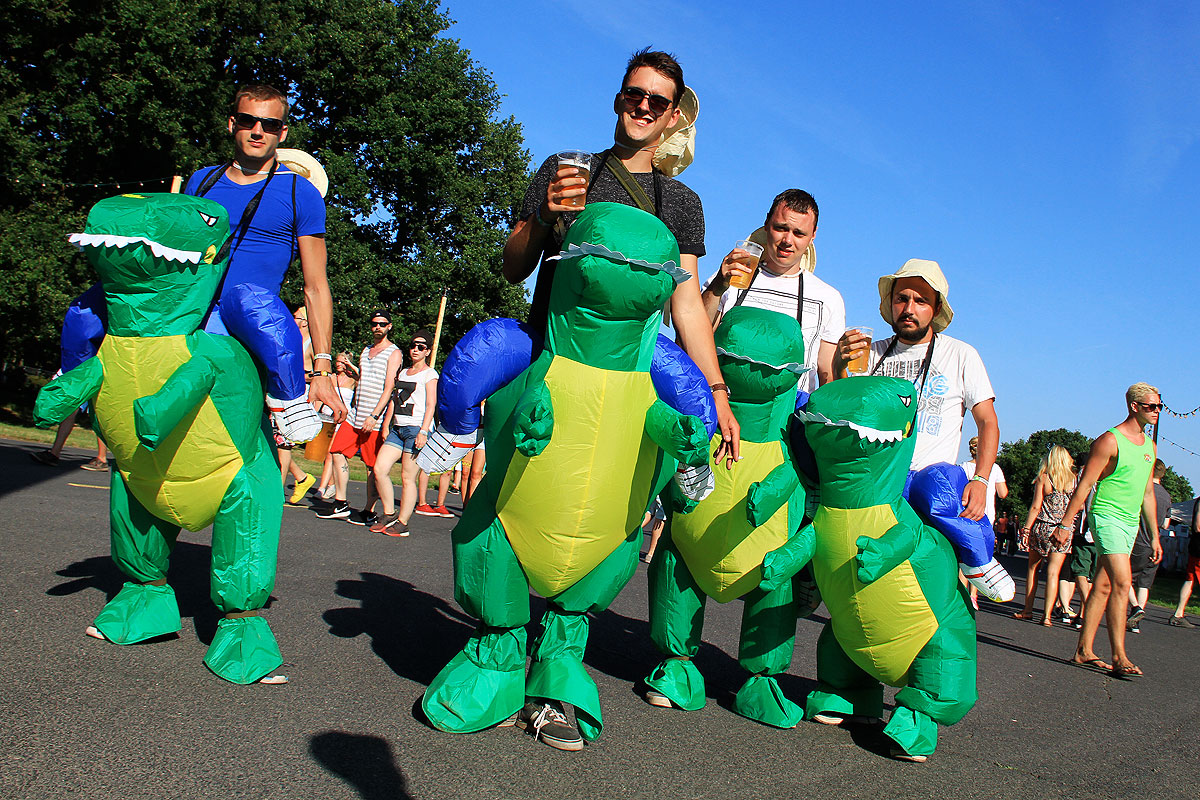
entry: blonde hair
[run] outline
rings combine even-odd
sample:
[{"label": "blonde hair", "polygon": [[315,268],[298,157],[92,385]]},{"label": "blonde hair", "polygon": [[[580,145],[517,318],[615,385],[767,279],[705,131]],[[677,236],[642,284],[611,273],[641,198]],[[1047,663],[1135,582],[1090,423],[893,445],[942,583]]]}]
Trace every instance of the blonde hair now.
[{"label": "blonde hair", "polygon": [[1158,388],[1145,382],[1137,382],[1129,387],[1126,392],[1126,397],[1127,405],[1136,402],[1140,402],[1150,395],[1160,395]]},{"label": "blonde hair", "polygon": [[1044,475],[1049,479],[1053,490],[1064,492],[1071,492],[1076,484],[1073,459],[1067,450],[1060,446],[1054,445],[1042,460],[1034,483]]}]

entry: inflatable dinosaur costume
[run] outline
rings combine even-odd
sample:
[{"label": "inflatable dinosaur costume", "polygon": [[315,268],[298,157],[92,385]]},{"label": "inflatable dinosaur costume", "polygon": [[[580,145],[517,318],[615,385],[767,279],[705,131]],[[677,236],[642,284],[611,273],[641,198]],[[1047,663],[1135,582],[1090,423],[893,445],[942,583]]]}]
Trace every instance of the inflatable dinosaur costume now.
[{"label": "inflatable dinosaur costume", "polygon": [[[435,677],[421,705],[434,727],[453,733],[473,732],[505,721],[531,699],[573,704],[582,737],[592,741],[603,732],[598,690],[582,663],[589,627],[588,613],[604,610],[637,569],[643,513],[657,493],[663,452],[688,464],[704,463],[715,414],[710,392],[699,370],[675,347],[683,373],[693,376],[687,394],[699,416],[680,412],[687,406],[660,389],[651,364],[670,348],[658,335],[663,304],[689,273],[678,267],[678,246],[667,228],[654,216],[623,204],[593,203],[570,227],[554,278],[544,350],[536,355],[527,336],[511,321],[493,320],[476,327],[448,358],[443,381],[500,388],[489,396],[484,430],[490,467],[452,534],[457,602],[482,621],[464,649]],[[549,599],[526,679],[526,630],[530,588]],[[542,737],[560,749],[579,749],[583,742],[556,742]],[[444,393],[451,398],[461,395],[451,384]]]},{"label": "inflatable dinosaur costume", "polygon": [[744,604],[739,661],[751,675],[736,696],[734,708],[741,715],[776,727],[791,728],[803,718],[800,706],[785,697],[774,675],[786,671],[792,660],[797,614],[791,575],[777,574],[764,583],[762,567],[765,556],[799,533],[805,510],[805,497],[787,443],[787,429],[796,401],[797,382],[804,369],[803,342],[799,326],[793,317],[757,308],[737,307],[726,314],[715,334],[722,374],[730,388],[730,403],[741,426],[741,460],[733,470],[715,469],[713,491],[697,505],[685,498],[673,482],[668,489],[669,514],[659,549],[650,566],[650,629],[655,645],[667,656],[646,679],[649,703],[695,711],[705,705],[705,682],[692,660],[700,645],[706,599],[710,597],[722,603],[741,598]]},{"label": "inflatable dinosaur costume", "polygon": [[814,573],[831,620],[818,639],[818,687],[806,700],[805,717],[831,723],[846,717],[881,717],[884,683],[902,688],[895,696],[896,708],[883,731],[897,744],[896,757],[922,761],[936,749],[938,723],[955,724],[976,702],[976,628],[966,595],[958,580],[956,555],[944,536],[923,522],[902,497],[915,442],[916,389],[911,382],[889,377],[857,377],[826,384],[813,393],[805,409],[798,412],[817,463],[820,503],[813,522],[814,535],[803,531],[791,556],[800,563],[811,557]]},{"label": "inflatable dinosaur costume", "polygon": [[181,618],[173,589],[165,582],[169,555],[181,528],[196,531],[212,525],[211,598],[224,614],[204,660],[213,672],[232,683],[248,684],[262,679],[283,663],[268,623],[257,615],[273,588],[282,511],[278,465],[263,427],[261,380],[247,352],[235,339],[196,331],[225,273],[228,213],[216,202],[174,193],[116,196],[97,203],[89,213],[85,233],[70,236],[100,274],[108,310],[108,332],[97,354],[45,386],[36,401],[35,420],[44,428],[58,423],[85,400],[94,400],[96,428],[117,459],[111,482],[111,539],[113,560],[130,579],[94,620],[95,631],[111,642],[129,644],[181,630]]}]

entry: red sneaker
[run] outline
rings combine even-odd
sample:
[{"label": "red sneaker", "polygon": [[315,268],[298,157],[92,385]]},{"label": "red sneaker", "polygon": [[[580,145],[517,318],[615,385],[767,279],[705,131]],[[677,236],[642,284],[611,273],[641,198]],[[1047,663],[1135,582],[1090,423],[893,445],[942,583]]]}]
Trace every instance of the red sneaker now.
[{"label": "red sneaker", "polygon": [[439,516],[439,514],[433,507],[426,503],[415,505],[414,511],[418,514],[426,516]]},{"label": "red sneaker", "polygon": [[436,514],[438,516],[446,518],[453,518],[454,514],[449,511],[444,505],[440,505],[433,508],[433,510]]}]

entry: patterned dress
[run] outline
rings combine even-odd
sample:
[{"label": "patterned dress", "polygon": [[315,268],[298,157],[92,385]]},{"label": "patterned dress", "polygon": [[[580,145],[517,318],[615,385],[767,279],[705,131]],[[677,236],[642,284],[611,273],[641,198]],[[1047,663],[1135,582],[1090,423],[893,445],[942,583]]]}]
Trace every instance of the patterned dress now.
[{"label": "patterned dress", "polygon": [[1069,501],[1070,491],[1058,491],[1053,489],[1049,492],[1044,494],[1042,506],[1036,519],[1031,528],[1031,545],[1041,556],[1046,557],[1050,553],[1070,553],[1071,545],[1069,541],[1064,547],[1058,547],[1053,538],[1054,529],[1060,524]]}]

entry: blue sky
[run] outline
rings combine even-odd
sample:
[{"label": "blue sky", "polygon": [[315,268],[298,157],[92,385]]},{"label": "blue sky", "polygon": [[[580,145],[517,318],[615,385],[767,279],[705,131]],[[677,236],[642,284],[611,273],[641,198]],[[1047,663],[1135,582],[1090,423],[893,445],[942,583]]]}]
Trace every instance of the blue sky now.
[{"label": "blue sky", "polygon": [[[646,44],[675,53],[700,100],[696,161],[681,177],[705,203],[708,255],[699,261],[702,276],[712,273],[733,242],[760,225],[772,197],[785,187],[805,188],[820,204],[817,272],[845,297],[848,323],[881,327],[875,280],[913,257],[937,259],[948,277],[955,319],[947,332],[978,348],[996,390],[1002,441],[1019,439],[1038,429],[1072,428],[1093,436],[1123,418],[1123,391],[1137,379],[1158,385],[1170,409],[1186,412],[1200,405],[1195,349],[1200,282],[1195,273],[1200,240],[1200,4],[1185,2],[1135,4],[1058,2],[799,3],[647,2],[636,5],[578,2],[444,0],[443,7],[457,23],[449,30],[494,77],[504,97],[503,111],[520,121],[535,164],[560,148],[602,149],[612,142],[612,103],[628,54]],[[1162,415],[1160,456],[1200,488],[1200,458],[1163,441],[1162,436],[1200,454],[1200,419]],[[974,427],[968,414],[964,443]]]}]

